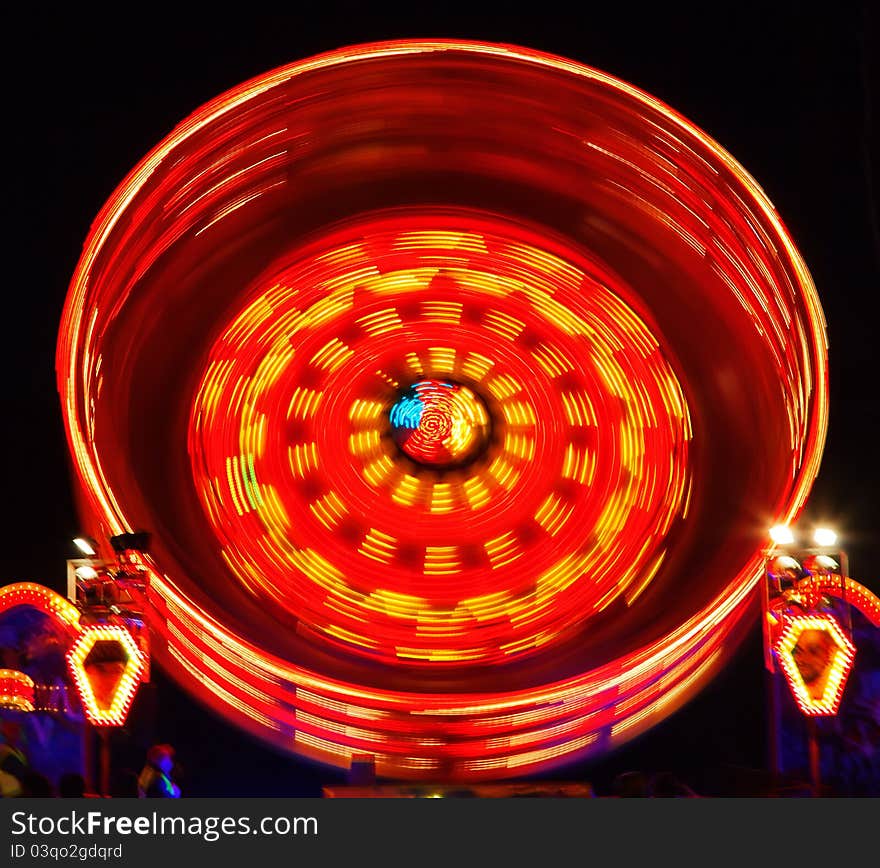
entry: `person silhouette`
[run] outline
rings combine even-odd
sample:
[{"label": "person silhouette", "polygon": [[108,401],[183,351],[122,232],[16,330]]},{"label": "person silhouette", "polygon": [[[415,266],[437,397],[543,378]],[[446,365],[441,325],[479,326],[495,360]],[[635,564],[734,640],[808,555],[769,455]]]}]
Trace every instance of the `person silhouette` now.
[{"label": "person silhouette", "polygon": [[172,780],[172,773],[174,766],[174,748],[168,744],[155,744],[148,750],[145,764],[138,778],[138,794],[140,798],[180,798],[181,794],[180,787]]}]

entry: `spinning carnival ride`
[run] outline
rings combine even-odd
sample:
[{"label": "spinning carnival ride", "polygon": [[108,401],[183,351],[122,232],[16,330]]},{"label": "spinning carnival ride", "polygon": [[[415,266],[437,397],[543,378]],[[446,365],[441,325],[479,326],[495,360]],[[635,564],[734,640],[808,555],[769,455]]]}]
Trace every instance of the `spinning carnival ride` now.
[{"label": "spinning carnival ride", "polygon": [[647,94],[590,67],[517,47],[454,42],[396,42],[348,48],[273,71],[220,96],[183,122],[130,173],[98,216],[72,281],[57,346],[59,387],[86,527],[98,538],[149,528],[151,652],[164,668],[215,711],[276,746],[341,767],[368,753],[383,777],[465,780],[521,775],[619,745],[675,710],[720,667],[754,616],[766,528],[798,515],[818,468],[827,422],[825,322],[809,274],[772,206],[742,167],[694,125]]}]

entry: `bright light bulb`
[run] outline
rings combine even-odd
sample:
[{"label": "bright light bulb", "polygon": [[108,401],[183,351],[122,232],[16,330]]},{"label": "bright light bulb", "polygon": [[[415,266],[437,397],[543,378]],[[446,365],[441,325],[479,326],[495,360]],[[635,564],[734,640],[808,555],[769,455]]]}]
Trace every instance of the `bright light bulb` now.
[{"label": "bright light bulb", "polygon": [[791,529],[787,526],[775,526],[769,530],[772,541],[778,545],[786,545],[794,542],[794,537]]},{"label": "bright light bulb", "polygon": [[825,547],[834,546],[837,540],[837,535],[835,531],[827,528],[815,528],[813,536],[814,540],[817,545]]},{"label": "bright light bulb", "polygon": [[91,557],[96,555],[96,551],[88,540],[82,537],[73,538],[73,543],[77,546],[84,555]]}]

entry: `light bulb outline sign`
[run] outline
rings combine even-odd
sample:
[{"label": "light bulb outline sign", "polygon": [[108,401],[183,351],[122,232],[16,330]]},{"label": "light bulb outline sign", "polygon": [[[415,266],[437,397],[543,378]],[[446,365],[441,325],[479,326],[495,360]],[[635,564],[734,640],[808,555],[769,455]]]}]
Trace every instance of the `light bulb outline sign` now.
[{"label": "light bulb outline sign", "polygon": [[[122,625],[95,625],[85,627],[67,653],[68,667],[90,723],[97,726],[120,726],[124,724],[142,678],[145,664],[144,657],[130,631]],[[108,662],[117,670],[107,693],[101,687],[102,677],[97,668],[106,666]],[[110,658],[99,663],[91,662],[100,643],[108,651],[103,656]]]},{"label": "light bulb outline sign", "polygon": [[773,647],[798,707],[806,716],[832,716],[837,714],[848,677],[853,665],[856,651],[855,647],[845,634],[836,619],[830,614],[794,615],[786,619],[781,634]]}]

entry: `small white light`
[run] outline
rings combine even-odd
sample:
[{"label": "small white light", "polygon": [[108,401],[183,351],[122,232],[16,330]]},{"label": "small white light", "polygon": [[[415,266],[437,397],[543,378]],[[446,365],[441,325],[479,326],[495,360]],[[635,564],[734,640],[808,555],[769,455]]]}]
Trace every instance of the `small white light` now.
[{"label": "small white light", "polygon": [[831,557],[827,555],[812,555],[804,560],[804,568],[813,575],[827,575],[835,573],[840,569],[839,564]]},{"label": "small white light", "polygon": [[814,531],[813,537],[816,544],[820,546],[827,547],[834,546],[837,541],[837,534],[833,530],[826,528],[816,528]]},{"label": "small white light", "polygon": [[774,526],[769,532],[772,541],[778,545],[787,545],[794,542],[794,537],[791,529],[787,526]]},{"label": "small white light", "polygon": [[78,537],[72,540],[74,543],[81,552],[87,556],[91,557],[96,555],[96,551],[89,541],[86,538]]},{"label": "small white light", "polygon": [[76,568],[75,571],[75,575],[79,578],[85,580],[90,580],[98,578],[98,572],[91,566],[84,565]]},{"label": "small white light", "polygon": [[771,578],[777,581],[785,580],[789,582],[796,582],[801,578],[803,571],[800,563],[792,557],[785,555],[774,558],[767,567],[767,572]]}]

